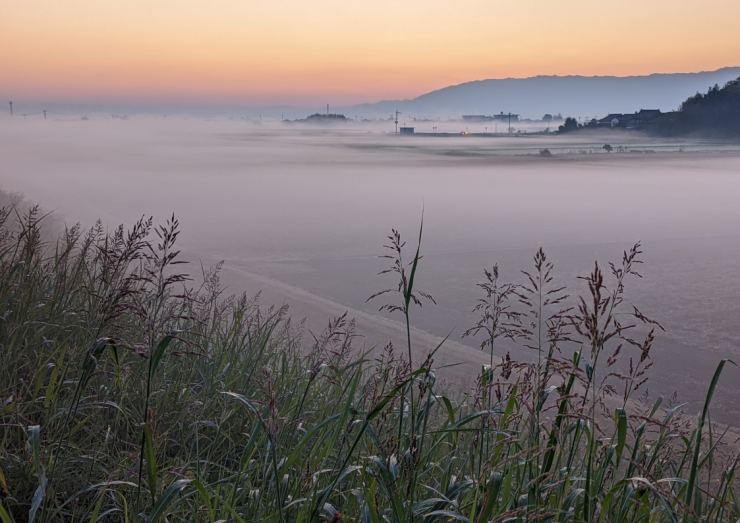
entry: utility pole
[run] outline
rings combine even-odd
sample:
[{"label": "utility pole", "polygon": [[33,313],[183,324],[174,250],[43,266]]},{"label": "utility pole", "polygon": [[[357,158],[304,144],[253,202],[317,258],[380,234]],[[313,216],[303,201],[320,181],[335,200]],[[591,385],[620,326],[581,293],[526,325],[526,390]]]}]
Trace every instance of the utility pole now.
[{"label": "utility pole", "polygon": [[509,111],[508,118],[508,133],[511,134],[511,114]]},{"label": "utility pole", "polygon": [[395,118],[396,134],[398,134],[398,119],[399,111],[396,111],[395,114]]},{"label": "utility pole", "polygon": [[9,102],[10,108],[10,114],[12,118],[13,115],[13,102],[11,101]]},{"label": "utility pole", "polygon": [[47,111],[45,110],[43,110],[44,118],[45,121],[47,118]]},{"label": "utility pole", "polygon": [[326,113],[328,117],[329,114],[329,104],[327,104],[327,108]]}]

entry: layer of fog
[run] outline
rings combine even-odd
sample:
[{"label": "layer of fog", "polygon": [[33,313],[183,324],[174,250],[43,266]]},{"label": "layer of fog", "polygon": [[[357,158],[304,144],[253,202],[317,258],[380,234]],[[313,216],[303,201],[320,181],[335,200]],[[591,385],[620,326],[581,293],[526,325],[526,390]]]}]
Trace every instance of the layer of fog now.
[{"label": "layer of fog", "polygon": [[[505,279],[518,280],[520,269],[528,268],[535,248],[543,245],[557,264],[557,277],[581,290],[576,276],[586,274],[595,259],[619,261],[622,251],[642,239],[645,252],[644,281],[637,282],[630,297],[640,309],[662,322],[668,331],[655,346],[654,388],[666,395],[679,385],[694,405],[718,360],[740,351],[740,329],[736,322],[740,308],[740,207],[735,203],[740,190],[738,144],[629,143],[632,149],[659,151],[655,154],[608,154],[601,149],[603,141],[587,143],[564,137],[452,138],[403,137],[380,132],[393,130],[392,124],[369,132],[346,132],[228,122],[169,120],[57,121],[0,121],[0,180],[4,189],[20,191],[71,221],[130,224],[143,214],[162,221],[175,212],[182,225],[182,243],[189,258],[208,263],[225,258],[231,290],[272,288],[274,300],[303,300],[297,311],[323,324],[327,310],[351,309],[372,322],[379,304],[364,304],[367,295],[392,283],[374,275],[385,265],[377,257],[392,226],[413,244],[424,209],[423,264],[419,284],[431,291],[440,304],[416,313],[416,326],[438,337],[456,328],[454,339],[476,320],[471,313],[483,268],[499,261]],[[731,404],[729,379],[722,404],[727,417],[739,414]],[[556,153],[552,159],[538,156],[543,147]],[[470,348],[471,361],[480,356]]]}]

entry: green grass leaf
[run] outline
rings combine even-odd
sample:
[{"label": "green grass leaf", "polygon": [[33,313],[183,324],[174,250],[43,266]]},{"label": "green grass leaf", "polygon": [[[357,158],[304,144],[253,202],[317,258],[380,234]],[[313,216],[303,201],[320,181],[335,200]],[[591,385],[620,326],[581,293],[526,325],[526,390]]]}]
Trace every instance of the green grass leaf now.
[{"label": "green grass leaf", "polygon": [[202,483],[196,480],[192,480],[191,485],[199,492],[200,496],[204,503],[208,514],[209,520],[212,523],[214,522],[214,514],[210,498],[205,488]]},{"label": "green grass leaf", "polygon": [[[733,361],[724,359],[720,362],[715,372],[709,387],[702,412],[697,423],[696,434],[692,459],[690,467],[690,474],[684,501],[687,506],[691,506],[692,497],[694,496],[695,483],[699,473],[698,461],[701,450],[701,435],[709,408],[717,385],[726,363],[729,362],[737,366]],[[688,515],[684,515],[684,521],[687,521]],[[698,503],[694,502],[695,508]]]},{"label": "green grass leaf", "polygon": [[13,523],[13,522],[9,514],[4,507],[3,508],[1,501],[0,503],[0,521],[2,521],[2,523]]},{"label": "green grass leaf", "polygon": [[177,335],[183,332],[182,330],[173,330],[161,340],[152,354],[151,358],[150,367],[150,378],[154,375],[164,355],[166,349],[171,342],[175,339]]},{"label": "green grass leaf", "polygon": [[157,488],[157,473],[156,460],[152,437],[150,426],[147,422],[144,427],[145,439],[145,448],[146,466],[148,478],[149,489],[152,500],[155,500]]},{"label": "green grass leaf", "polygon": [[163,491],[159,498],[156,501],[148,518],[148,523],[157,523],[164,516],[165,516],[176,495],[182,491],[187,485],[191,483],[191,480],[187,479],[180,479],[175,481]]},{"label": "green grass leaf", "polygon": [[623,451],[625,446],[627,433],[627,413],[622,409],[616,409],[615,413],[617,429],[617,444],[615,449],[616,459],[616,467],[619,467]]}]

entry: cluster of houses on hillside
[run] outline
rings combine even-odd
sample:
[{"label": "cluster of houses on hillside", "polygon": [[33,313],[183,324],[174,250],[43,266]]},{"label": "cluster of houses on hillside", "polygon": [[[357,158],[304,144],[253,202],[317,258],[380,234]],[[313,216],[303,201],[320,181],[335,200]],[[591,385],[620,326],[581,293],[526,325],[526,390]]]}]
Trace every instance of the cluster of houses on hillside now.
[{"label": "cluster of houses on hillside", "polygon": [[[570,132],[582,129],[618,129],[654,131],[662,127],[670,126],[679,113],[675,112],[664,113],[657,109],[643,109],[634,113],[612,113],[600,119],[587,120],[580,123],[574,118],[568,117],[564,123],[558,127],[558,132]],[[466,123],[480,123],[495,122],[509,125],[509,132],[512,132],[511,123],[534,122],[530,120],[523,120],[519,114],[499,112],[499,114],[485,115],[462,115],[462,121]],[[300,120],[283,120],[283,123],[344,124],[354,121],[341,114],[329,114],[327,106],[327,113],[317,113]],[[548,131],[551,122],[556,124],[564,119],[559,115],[555,117],[548,114],[540,121],[548,123]],[[396,129],[396,133],[405,134],[415,134],[415,128],[404,125]],[[420,121],[432,122],[432,120],[421,119]],[[370,121],[363,118],[363,122]],[[417,122],[417,117],[412,119]]]},{"label": "cluster of houses on hillside", "polygon": [[[594,119],[587,123],[585,122],[577,127],[586,127],[634,129],[647,129],[652,127],[659,121],[664,121],[669,119],[676,114],[672,112],[664,113],[657,109],[642,109],[638,112],[625,114],[621,113],[612,113],[601,119]],[[502,113],[489,116],[485,115],[462,115],[463,122],[478,123],[492,121],[504,122],[509,123],[519,122],[521,120],[519,114]]]},{"label": "cluster of houses on hillside", "polygon": [[591,121],[589,126],[615,128],[638,129],[646,129],[655,125],[659,121],[669,119],[676,113],[671,112],[667,113],[663,113],[658,109],[642,109],[638,112],[629,114],[614,113],[595,121]]}]

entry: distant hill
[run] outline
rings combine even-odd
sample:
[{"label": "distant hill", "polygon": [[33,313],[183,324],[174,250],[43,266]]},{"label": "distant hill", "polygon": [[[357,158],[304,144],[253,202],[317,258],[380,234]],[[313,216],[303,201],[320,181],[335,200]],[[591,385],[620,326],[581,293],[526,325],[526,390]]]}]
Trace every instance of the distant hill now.
[{"label": "distant hill", "polygon": [[723,85],[727,82],[740,76],[740,67],[727,67],[711,72],[663,74],[624,77],[604,76],[593,77],[577,76],[540,76],[521,79],[508,78],[474,81],[448,87],[422,95],[410,100],[384,101],[372,104],[364,104],[345,109],[346,113],[367,116],[387,116],[397,109],[415,117],[427,117],[458,118],[464,114],[496,114],[501,112],[521,114],[523,118],[541,118],[545,113],[589,117],[599,116],[611,113],[633,112],[640,109],[659,109],[665,112],[676,110],[687,97],[698,92],[704,92],[716,84]]},{"label": "distant hill", "polygon": [[[740,67],[727,67],[712,72],[660,74],[622,77],[608,76],[591,77],[581,76],[541,76],[519,79],[511,78],[474,81],[447,87],[407,100],[384,101],[345,107],[332,106],[332,110],[352,117],[387,118],[397,110],[417,118],[459,118],[463,115],[489,115],[512,112],[524,118],[539,119],[545,114],[580,117],[602,117],[612,113],[633,113],[642,109],[659,109],[664,112],[675,111],[688,97],[698,93],[704,93],[715,85],[722,85],[740,76]],[[222,116],[249,118],[253,121],[265,120],[305,119],[314,113],[324,115],[324,107],[311,107],[248,105],[157,104],[138,106],[115,103],[97,105],[53,103],[29,103],[14,105],[17,113],[40,113],[44,109],[69,116],[127,114],[187,115],[202,118]],[[321,123],[317,117],[312,123]]]},{"label": "distant hill", "polygon": [[283,124],[288,124],[303,123],[325,125],[344,124],[350,121],[342,114],[337,114],[315,113],[303,119],[292,120],[283,120]]}]

